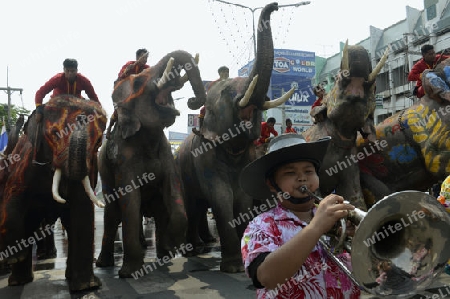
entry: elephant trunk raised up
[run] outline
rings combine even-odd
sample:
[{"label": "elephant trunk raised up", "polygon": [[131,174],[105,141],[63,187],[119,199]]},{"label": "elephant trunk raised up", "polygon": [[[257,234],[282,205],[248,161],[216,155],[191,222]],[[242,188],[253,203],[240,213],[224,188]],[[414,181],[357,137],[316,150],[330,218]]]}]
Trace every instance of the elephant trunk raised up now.
[{"label": "elephant trunk raised up", "polygon": [[249,76],[249,81],[247,84],[258,74],[258,81],[250,98],[249,102],[255,104],[259,109],[263,109],[262,107],[267,98],[266,94],[268,93],[273,66],[274,55],[272,34],[270,24],[270,16],[273,11],[278,10],[278,7],[275,3],[267,6],[263,9],[258,23],[257,44],[257,51],[253,68]]},{"label": "elephant trunk raised up", "polygon": [[[160,74],[160,78],[158,82],[162,87],[172,79],[177,78],[178,85],[175,90],[182,88],[185,80],[187,80],[180,76],[181,69],[184,69],[192,87],[195,97],[188,100],[188,107],[195,110],[200,108],[206,102],[206,96],[204,86],[200,76],[199,68],[197,67],[198,63],[188,52],[182,51],[173,51],[164,57],[154,66],[151,68],[155,69],[157,74]],[[176,64],[170,65],[171,58]]]}]

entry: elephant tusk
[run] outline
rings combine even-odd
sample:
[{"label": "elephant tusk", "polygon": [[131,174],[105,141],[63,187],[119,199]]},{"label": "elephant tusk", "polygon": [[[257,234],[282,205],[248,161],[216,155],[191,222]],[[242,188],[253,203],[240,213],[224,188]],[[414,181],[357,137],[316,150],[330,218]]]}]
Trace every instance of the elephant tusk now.
[{"label": "elephant tusk", "polygon": [[[189,79],[187,73],[185,73],[181,78],[180,80],[182,85],[184,85],[188,80]],[[195,65],[198,65],[199,61],[199,55],[200,54],[196,53],[194,60]]]},{"label": "elephant tusk", "polygon": [[65,201],[59,194],[59,186],[61,178],[61,169],[57,168],[54,173],[52,185],[52,193],[54,200],[58,202],[59,203],[66,203],[66,199]]},{"label": "elephant tusk", "polygon": [[239,107],[243,107],[247,106],[250,100],[250,99],[255,87],[258,80],[258,76],[260,75],[255,75],[245,93],[243,98],[238,102]]},{"label": "elephant tusk", "polygon": [[382,57],[376,66],[374,70],[370,73],[368,78],[368,82],[370,82],[376,79],[376,77],[381,70],[381,69],[384,65],[388,57],[389,49],[390,51],[390,46],[388,46],[385,51]]},{"label": "elephant tusk", "polygon": [[95,195],[93,190],[92,189],[88,176],[85,176],[85,177],[82,181],[83,186],[90,199],[94,204],[100,208],[104,208],[105,206],[105,204],[99,200],[97,198]]},{"label": "elephant tusk", "polygon": [[173,66],[174,62],[174,58],[172,57],[171,57],[168,62],[163,74],[157,84],[158,89],[161,89],[164,84],[169,80],[169,75]]},{"label": "elephant tusk", "polygon": [[295,90],[295,88],[293,87],[287,92],[281,96],[281,97],[271,101],[266,101],[263,105],[263,110],[271,109],[283,104],[284,103],[291,97]]},{"label": "elephant tusk", "polygon": [[348,40],[347,38],[343,51],[343,55],[341,65],[341,71],[345,71],[345,70],[349,71],[349,65],[348,48]]}]

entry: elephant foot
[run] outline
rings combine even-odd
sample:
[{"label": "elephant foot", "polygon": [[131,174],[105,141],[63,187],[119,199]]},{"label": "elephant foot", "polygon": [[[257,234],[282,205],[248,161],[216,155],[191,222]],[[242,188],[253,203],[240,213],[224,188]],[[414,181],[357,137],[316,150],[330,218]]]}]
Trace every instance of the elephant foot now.
[{"label": "elephant foot", "polygon": [[231,261],[221,261],[220,266],[220,270],[221,272],[232,273],[244,272],[245,270],[242,261],[238,260],[235,260]]},{"label": "elephant foot", "polygon": [[55,258],[57,257],[57,252],[56,248],[52,248],[51,250],[41,251],[36,253],[38,261],[39,260],[41,260]]},{"label": "elephant foot", "polygon": [[8,264],[14,264],[22,262],[27,258],[27,252],[22,251],[18,253],[12,256],[11,256],[5,260]]},{"label": "elephant foot", "polygon": [[120,278],[133,278],[138,277],[144,272],[143,267],[143,262],[142,262],[139,264],[133,265],[129,263],[126,263],[124,262],[121,268],[118,273]]},{"label": "elephant foot", "polygon": [[103,252],[101,252],[96,262],[96,266],[99,267],[113,267],[114,265],[114,258],[113,254],[103,254]]},{"label": "elephant foot", "polygon": [[102,285],[101,281],[97,276],[93,275],[92,275],[88,281],[70,280],[69,281],[69,291],[72,292],[76,292],[90,290],[97,289],[101,287]]},{"label": "elephant foot", "polygon": [[25,275],[19,275],[11,274],[8,279],[8,285],[11,286],[18,286],[23,285],[27,283],[32,282],[34,279],[34,275],[32,272]]},{"label": "elephant foot", "polygon": [[203,237],[202,238],[202,239],[205,244],[212,243],[216,243],[217,241],[218,240],[211,235]]}]

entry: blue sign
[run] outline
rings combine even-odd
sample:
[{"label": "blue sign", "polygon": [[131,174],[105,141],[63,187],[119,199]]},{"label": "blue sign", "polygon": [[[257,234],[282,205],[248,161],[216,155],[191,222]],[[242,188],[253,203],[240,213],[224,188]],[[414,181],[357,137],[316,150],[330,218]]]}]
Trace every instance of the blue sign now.
[{"label": "blue sign", "polygon": [[302,76],[312,78],[315,74],[315,52],[309,52],[293,50],[283,49],[274,49],[274,60],[273,71],[272,75],[278,74],[298,76]]},{"label": "blue sign", "polygon": [[[287,92],[293,87],[295,88],[295,92],[286,103],[286,105],[297,106],[311,106],[316,99],[316,97],[313,92],[312,79],[315,75],[315,53],[311,52],[283,49],[274,49],[274,62],[271,79],[271,84],[268,93],[269,98],[274,99],[280,97],[283,92]],[[249,76],[253,65],[253,61],[251,61],[238,71],[238,75],[242,77]]]},{"label": "blue sign", "polygon": [[271,85],[269,97],[273,99],[279,98],[282,94],[288,91],[293,87],[295,88],[294,93],[286,103],[286,105],[297,106],[311,106],[316,99],[316,97],[313,92],[313,87],[311,83],[311,78],[303,77],[299,76],[279,75],[272,75],[271,81]]}]

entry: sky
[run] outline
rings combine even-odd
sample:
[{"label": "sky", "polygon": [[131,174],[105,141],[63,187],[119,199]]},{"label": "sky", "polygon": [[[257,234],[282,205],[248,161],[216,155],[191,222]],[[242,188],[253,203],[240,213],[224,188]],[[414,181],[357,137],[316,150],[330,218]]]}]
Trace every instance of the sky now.
[{"label": "sky", "polygon": [[[270,2],[252,0],[226,1],[248,7],[246,8],[211,0],[167,0],[163,1],[145,0],[110,1],[82,0],[75,1],[55,0],[17,0],[3,1],[0,15],[0,35],[2,39],[0,53],[0,87],[23,88],[22,96],[16,91],[11,96],[12,104],[34,110],[34,94],[49,78],[63,70],[62,62],[66,58],[78,59],[78,72],[88,77],[109,117],[113,111],[111,95],[114,81],[122,65],[135,58],[135,51],[140,48],[147,48],[150,53],[148,64],[153,66],[167,53],[181,49],[200,56],[199,68],[203,80],[214,80],[218,78],[217,69],[224,64],[230,68],[230,77],[236,77],[239,68],[253,58],[252,17],[257,21],[262,6]],[[275,48],[315,52],[317,56],[328,57],[339,52],[339,42],[357,43],[369,36],[369,26],[384,29],[406,18],[406,5],[423,11],[423,0],[380,0],[376,1],[358,0],[311,0],[309,5],[281,8],[272,14],[272,28]],[[173,93],[176,108],[182,113],[167,131],[187,132],[187,115],[199,113],[187,108],[186,100],[194,94],[187,83],[181,90]],[[8,103],[7,93],[0,91],[0,103]],[[296,4],[300,1],[279,0],[278,5]],[[48,94],[44,102],[50,98]]]}]

